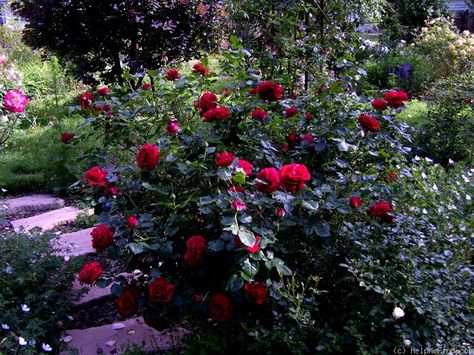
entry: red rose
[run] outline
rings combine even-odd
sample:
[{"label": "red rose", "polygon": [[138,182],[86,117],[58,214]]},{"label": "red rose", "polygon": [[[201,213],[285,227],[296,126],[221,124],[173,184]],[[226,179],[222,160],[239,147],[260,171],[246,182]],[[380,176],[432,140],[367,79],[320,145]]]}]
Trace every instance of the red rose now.
[{"label": "red rose", "polygon": [[160,277],[154,280],[149,286],[149,293],[148,297],[151,302],[166,303],[170,302],[173,296],[174,292],[175,286],[164,279]]},{"label": "red rose", "polygon": [[305,119],[308,120],[313,120],[314,118],[314,114],[310,112],[309,112],[305,114]]},{"label": "red rose", "polygon": [[217,153],[216,155],[215,162],[216,160],[216,165],[220,167],[224,167],[228,166],[232,164],[235,158],[235,155],[232,153],[226,151],[222,153]]},{"label": "red rose", "polygon": [[407,93],[401,90],[397,91],[391,91],[387,92],[384,96],[384,100],[387,102],[388,106],[396,108],[403,107],[404,105],[404,101],[408,100],[409,97]]},{"label": "red rose", "polygon": [[195,102],[195,104],[198,108],[200,111],[201,115],[212,109],[217,108],[217,96],[213,93],[209,92],[206,92],[201,96],[199,100]]},{"label": "red rose", "polygon": [[290,95],[290,98],[293,99],[297,99],[298,98],[298,94],[297,93],[293,91]]},{"label": "red rose", "polygon": [[107,196],[114,196],[118,195],[118,189],[115,185],[111,184],[109,185],[107,185],[104,190],[104,195]]},{"label": "red rose", "polygon": [[84,284],[93,285],[103,272],[103,269],[100,263],[96,261],[92,261],[94,262],[89,262],[83,265],[82,269],[80,270],[78,275],[78,279],[81,284]]},{"label": "red rose", "polygon": [[290,148],[288,143],[284,143],[283,145],[282,143],[281,150],[282,152],[286,152],[289,151]]},{"label": "red rose", "polygon": [[274,168],[265,168],[259,171],[257,176],[256,187],[258,191],[270,193],[275,191],[279,188],[280,184],[280,176],[278,170]]},{"label": "red rose", "polygon": [[150,83],[145,83],[142,85],[142,89],[146,91],[148,91],[152,90],[152,84]]},{"label": "red rose", "polygon": [[306,166],[302,164],[290,164],[282,167],[279,171],[280,183],[283,189],[289,193],[296,193],[300,191],[304,188],[306,182],[311,180],[311,176]]},{"label": "red rose", "polygon": [[[249,247],[250,246],[245,246],[245,247],[249,252],[253,254],[258,252],[260,249],[260,247],[259,242],[261,241],[261,237],[257,235],[255,237],[255,242],[253,246]],[[237,235],[234,239],[234,242],[239,246],[244,246],[244,245],[241,240]]]},{"label": "red rose", "polygon": [[70,140],[74,138],[75,137],[75,133],[63,132],[60,137],[61,142],[64,144],[69,144]]},{"label": "red rose", "polygon": [[246,204],[242,201],[238,199],[234,199],[231,204],[232,208],[239,212],[245,209],[246,209]]},{"label": "red rose", "polygon": [[310,134],[305,134],[301,136],[300,135],[300,140],[306,142],[308,144],[310,144],[314,142],[314,136],[313,136]]},{"label": "red rose", "polygon": [[114,239],[113,238],[113,233],[109,226],[103,224],[98,226],[93,229],[91,233],[92,239],[92,244],[93,248],[97,250],[97,252],[102,252],[106,250],[109,246],[113,244]]},{"label": "red rose", "polygon": [[157,165],[159,161],[159,150],[156,145],[146,144],[140,150],[137,156],[137,163],[140,169],[145,170],[153,170]]},{"label": "red rose", "polygon": [[277,209],[275,213],[276,213],[277,216],[281,218],[285,217],[286,213],[285,209],[284,208],[281,208]]},{"label": "red rose", "polygon": [[396,218],[393,216],[389,214],[393,212],[393,206],[391,203],[384,201],[380,201],[371,206],[369,213],[370,216],[378,218],[386,222],[392,222]]},{"label": "red rose", "polygon": [[111,91],[108,87],[104,86],[102,87],[100,87],[97,92],[98,94],[98,95],[102,96],[106,96],[110,95]]},{"label": "red rose", "polygon": [[254,92],[258,94],[261,99],[272,102],[282,99],[283,91],[283,87],[274,82],[270,81],[266,82],[261,83],[255,88]]},{"label": "red rose", "polygon": [[175,122],[171,122],[166,126],[165,131],[170,135],[175,135],[180,132],[181,127],[180,127],[179,123]]},{"label": "red rose", "polygon": [[179,79],[181,76],[178,70],[174,69],[169,69],[166,74],[166,80],[173,81]]},{"label": "red rose", "polygon": [[230,298],[222,294],[214,294],[211,298],[208,306],[209,310],[209,314],[212,320],[219,322],[226,322],[232,318],[233,311],[233,307],[232,302]]},{"label": "red rose", "polygon": [[124,290],[119,298],[117,300],[117,304],[116,302],[118,312],[122,315],[122,316],[127,317],[131,316],[137,313],[138,309],[138,307],[136,299],[133,293],[134,292],[132,292],[128,290]]},{"label": "red rose", "polygon": [[253,167],[251,163],[247,161],[242,159],[243,160],[239,160],[237,167],[243,169],[245,173],[247,176],[251,174],[253,169]]},{"label": "red rose", "polygon": [[259,282],[246,282],[243,287],[243,290],[246,297],[255,303],[255,304],[260,305],[264,304],[266,299],[267,294],[267,290],[263,283]]},{"label": "red rose", "polygon": [[360,197],[353,196],[349,198],[349,203],[352,208],[356,208],[362,205],[362,201]]},{"label": "red rose", "polygon": [[397,171],[396,173],[394,170],[394,172],[389,173],[387,177],[388,181],[393,182],[397,181],[398,177]]},{"label": "red rose", "polygon": [[207,247],[206,239],[202,236],[198,235],[199,236],[191,236],[186,242],[186,252],[184,256],[184,259],[188,265],[193,266],[197,266],[201,264]]},{"label": "red rose", "polygon": [[290,107],[286,109],[285,112],[286,117],[288,118],[292,117],[296,115],[298,111],[298,108],[296,107]]},{"label": "red rose", "polygon": [[231,113],[227,108],[223,107],[219,107],[211,109],[204,113],[204,122],[221,121],[225,120],[226,118],[230,117]]},{"label": "red rose", "polygon": [[110,114],[112,111],[112,106],[107,104],[105,105],[96,105],[94,106],[94,110],[100,112],[106,112]]},{"label": "red rose", "polygon": [[106,186],[107,184],[107,179],[106,179],[108,174],[105,170],[101,170],[97,165],[93,167],[84,173],[83,179],[87,181],[91,186],[97,185],[98,186]]},{"label": "red rose", "polygon": [[210,70],[207,66],[206,68],[202,62],[199,62],[193,65],[193,71],[194,73],[198,73],[204,76],[209,74],[210,72]]},{"label": "red rose", "polygon": [[388,103],[384,100],[380,98],[378,98],[372,101],[372,107],[378,110],[383,110],[387,109],[388,105]]},{"label": "red rose", "polygon": [[132,215],[127,218],[127,227],[130,228],[134,228],[138,226],[138,220],[137,216],[133,215]]},{"label": "red rose", "polygon": [[380,124],[377,119],[369,115],[365,114],[361,114],[358,119],[359,122],[362,127],[366,130],[372,132],[378,132],[380,129]]},{"label": "red rose", "polygon": [[289,143],[293,143],[296,142],[297,138],[296,134],[294,132],[290,132],[288,135],[287,140]]},{"label": "red rose", "polygon": [[195,303],[199,303],[203,302],[204,298],[203,296],[199,294],[195,294],[193,297],[193,299]]},{"label": "red rose", "polygon": [[87,92],[80,95],[79,100],[79,104],[82,108],[87,109],[91,108],[92,104],[93,100],[94,102],[94,97],[92,93],[88,92]]},{"label": "red rose", "polygon": [[266,119],[267,117],[267,112],[261,109],[255,109],[252,113],[252,118],[255,119],[262,120],[262,121]]},{"label": "red rose", "polygon": [[221,94],[222,94],[226,96],[230,96],[232,92],[230,88],[228,87],[226,87],[221,90]]}]

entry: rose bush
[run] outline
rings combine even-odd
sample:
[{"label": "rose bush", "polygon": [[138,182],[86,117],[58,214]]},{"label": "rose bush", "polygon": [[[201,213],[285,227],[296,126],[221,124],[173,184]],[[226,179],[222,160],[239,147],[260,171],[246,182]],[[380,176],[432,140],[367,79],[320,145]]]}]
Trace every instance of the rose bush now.
[{"label": "rose bush", "polygon": [[[359,97],[349,90],[350,84],[335,79],[328,81],[324,95],[308,93],[296,96],[276,80],[264,81],[254,69],[244,69],[245,51],[235,49],[227,53],[220,74],[214,67],[205,75],[200,71],[169,81],[167,70],[150,73],[155,91],[140,89],[133,91],[118,87],[107,101],[113,108],[110,115],[91,111],[84,124],[93,127],[91,139],[103,143],[103,149],[89,154],[91,169],[84,175],[85,187],[97,200],[96,210],[107,236],[97,250],[118,261],[113,268],[105,271],[96,283],[101,286],[112,285],[112,293],[118,297],[118,309],[121,313],[142,312],[147,322],[157,327],[163,327],[163,320],[194,316],[207,317],[218,323],[245,324],[267,340],[270,333],[285,334],[277,343],[286,346],[296,343],[305,351],[343,352],[355,348],[370,351],[386,351],[403,343],[404,335],[420,346],[472,339],[472,334],[436,328],[427,335],[415,329],[431,327],[434,316],[427,304],[417,303],[401,294],[406,281],[391,275],[386,290],[376,286],[382,282],[384,268],[408,261],[387,246],[387,235],[397,242],[408,233],[416,240],[416,235],[433,232],[429,222],[418,224],[411,205],[414,201],[401,184],[414,175],[408,157],[411,151],[407,125],[397,121],[393,115],[408,97],[401,91],[383,93],[392,110],[373,109],[372,98]],[[297,274],[300,278],[318,280],[315,286],[302,290],[288,287],[288,277]],[[467,319],[460,304],[467,299],[464,291],[452,311],[460,317],[455,329],[465,329]],[[470,274],[470,243],[465,242],[455,253]],[[404,324],[390,319],[393,308],[405,306]],[[223,77],[232,85],[220,95],[216,93],[214,82]],[[223,118],[209,120],[205,115],[219,108],[227,110]],[[180,125],[179,134],[166,134],[171,121]],[[363,332],[355,321],[357,317],[362,325],[370,322],[372,331]],[[386,178],[393,170],[401,172],[396,182]],[[265,111],[265,119],[253,117],[256,109]],[[370,279],[371,269],[380,271],[377,279]],[[114,195],[107,194],[107,185],[117,189]],[[127,290],[133,286],[136,306]],[[135,216],[136,221],[130,225],[129,216]],[[467,280],[462,290],[472,287]],[[359,307],[364,315],[354,316]],[[294,106],[291,116],[285,113]],[[407,316],[416,311],[419,316]]]}]

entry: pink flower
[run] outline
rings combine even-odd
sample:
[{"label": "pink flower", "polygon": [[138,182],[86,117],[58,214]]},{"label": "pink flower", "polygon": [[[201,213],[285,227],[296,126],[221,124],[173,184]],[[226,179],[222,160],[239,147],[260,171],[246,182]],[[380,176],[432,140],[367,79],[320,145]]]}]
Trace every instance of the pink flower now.
[{"label": "pink flower", "polygon": [[111,91],[108,87],[104,86],[98,89],[97,94],[101,96],[106,96],[110,95]]},{"label": "pink flower", "polygon": [[175,122],[171,122],[166,126],[165,131],[170,135],[175,135],[180,132],[180,127],[179,123]]},{"label": "pink flower", "polygon": [[9,58],[5,55],[0,55],[0,65],[3,65],[8,59]]},{"label": "pink flower", "polygon": [[4,96],[3,100],[4,106],[8,111],[18,113],[25,111],[25,107],[28,103],[28,98],[24,95],[22,91],[15,89],[8,91]]},{"label": "pink flower", "polygon": [[286,212],[284,208],[280,208],[276,210],[276,215],[281,218],[283,218],[286,214]]},{"label": "pink flower", "polygon": [[150,83],[145,83],[142,85],[142,89],[146,91],[151,91],[152,89],[152,84]]},{"label": "pink flower", "polygon": [[127,227],[130,228],[136,228],[138,225],[138,220],[137,216],[133,215],[132,215],[127,218]]},{"label": "pink flower", "polygon": [[239,160],[237,167],[242,169],[245,173],[247,176],[251,174],[253,169],[253,167],[251,163],[246,160],[240,159],[242,160]]},{"label": "pink flower", "polygon": [[92,93],[91,92],[88,92],[81,94],[79,98],[79,105],[84,109],[88,109],[92,107],[92,104],[94,100],[94,97]]},{"label": "pink flower", "polygon": [[236,210],[237,211],[241,211],[245,209],[246,207],[245,203],[242,201],[238,199],[234,199],[232,202],[232,208]]}]

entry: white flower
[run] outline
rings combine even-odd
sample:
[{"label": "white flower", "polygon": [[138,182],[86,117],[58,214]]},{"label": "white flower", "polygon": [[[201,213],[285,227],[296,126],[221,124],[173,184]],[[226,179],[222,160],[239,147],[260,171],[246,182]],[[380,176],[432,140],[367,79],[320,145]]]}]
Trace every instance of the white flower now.
[{"label": "white flower", "polygon": [[2,322],[1,326],[3,330],[9,330],[9,326],[7,324],[3,324]]},{"label": "white flower", "polygon": [[27,345],[27,343],[25,339],[23,337],[19,337],[18,339],[19,345],[23,346]]},{"label": "white flower", "polygon": [[411,341],[409,339],[405,339],[403,342],[403,344],[407,347],[411,345]]},{"label": "white flower", "polygon": [[21,307],[22,311],[25,312],[25,313],[30,311],[30,309],[26,304],[22,304]]},{"label": "white flower", "polygon": [[397,319],[404,317],[405,313],[400,307],[395,307],[392,313],[393,317]]},{"label": "white flower", "polygon": [[52,347],[48,344],[42,343],[42,348],[45,352],[49,352],[52,351]]}]

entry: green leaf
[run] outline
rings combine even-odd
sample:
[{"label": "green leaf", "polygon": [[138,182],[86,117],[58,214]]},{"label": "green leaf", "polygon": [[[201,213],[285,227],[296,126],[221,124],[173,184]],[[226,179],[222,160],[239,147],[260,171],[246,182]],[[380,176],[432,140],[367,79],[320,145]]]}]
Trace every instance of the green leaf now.
[{"label": "green leaf", "polygon": [[327,223],[323,223],[321,224],[316,224],[313,228],[313,229],[318,236],[323,237],[330,237],[330,225]]},{"label": "green leaf", "polygon": [[232,275],[228,281],[227,285],[230,292],[235,292],[241,289],[244,283],[242,278],[234,274],[235,275]]},{"label": "green leaf", "polygon": [[147,243],[141,242],[137,242],[135,243],[129,243],[128,246],[132,252],[132,253],[136,255],[141,253],[149,249],[149,247]]},{"label": "green leaf", "polygon": [[245,246],[252,247],[255,245],[256,239],[254,233],[250,231],[246,230],[240,230],[238,233],[238,235],[241,241]]},{"label": "green leaf", "polygon": [[242,272],[243,271],[248,277],[252,278],[258,273],[259,269],[259,264],[255,261],[253,261],[248,258],[243,262]]},{"label": "green leaf", "polygon": [[307,200],[309,201],[304,201],[302,202],[302,206],[306,209],[313,212],[317,211],[319,208],[319,203],[315,201],[311,200]]},{"label": "green leaf", "polygon": [[236,172],[238,173],[234,174],[233,178],[232,178],[234,183],[244,185],[246,181],[246,177],[245,173],[241,172]]},{"label": "green leaf", "polygon": [[109,286],[112,282],[112,280],[110,279],[98,279],[95,284],[97,287],[101,288],[105,288]]},{"label": "green leaf", "polygon": [[123,287],[120,285],[116,283],[114,283],[111,287],[111,293],[112,295],[117,297],[121,295],[123,291]]}]

